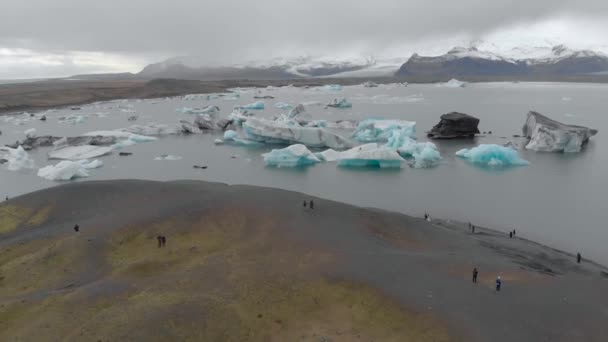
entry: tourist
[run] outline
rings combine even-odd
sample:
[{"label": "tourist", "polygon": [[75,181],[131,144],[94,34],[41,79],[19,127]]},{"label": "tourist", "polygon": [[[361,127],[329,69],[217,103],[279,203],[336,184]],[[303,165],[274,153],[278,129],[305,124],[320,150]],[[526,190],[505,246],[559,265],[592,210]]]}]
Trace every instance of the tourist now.
[{"label": "tourist", "polygon": [[473,283],[477,283],[478,272],[477,268],[474,268],[473,271],[473,277],[472,279]]},{"label": "tourist", "polygon": [[310,202],[309,208],[310,207],[311,210],[314,209],[314,203],[312,199]]},{"label": "tourist", "polygon": [[580,264],[582,260],[582,255],[579,253],[577,253],[577,263],[578,263]]},{"label": "tourist", "polygon": [[79,232],[79,226],[77,223],[74,227],[74,231],[77,232]]},{"label": "tourist", "polygon": [[303,203],[303,207],[306,208],[307,207],[307,203],[304,199]]},{"label": "tourist", "polygon": [[499,292],[501,288],[502,282],[501,278],[499,275],[496,280],[496,291]]}]

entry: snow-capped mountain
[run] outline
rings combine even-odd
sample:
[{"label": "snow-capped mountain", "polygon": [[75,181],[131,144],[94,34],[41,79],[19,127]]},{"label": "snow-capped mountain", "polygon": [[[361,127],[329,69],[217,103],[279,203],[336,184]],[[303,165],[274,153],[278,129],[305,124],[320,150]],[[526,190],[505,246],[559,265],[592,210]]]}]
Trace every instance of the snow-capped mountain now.
[{"label": "snow-capped mountain", "polygon": [[558,45],[550,48],[546,47],[521,48],[517,47],[501,53],[481,50],[475,47],[466,48],[458,47],[449,51],[444,55],[428,57],[416,54],[412,55],[408,61],[402,65],[396,75],[401,76],[428,76],[443,77],[482,76],[551,75],[586,75],[608,71],[608,57],[605,53],[588,50],[578,50],[570,49],[563,45]]},{"label": "snow-capped mountain", "polygon": [[369,76],[391,76],[405,60],[403,59],[393,60],[395,59],[379,60],[372,57],[358,57],[340,58],[303,56],[292,58],[280,58],[223,66],[205,66],[195,57],[177,57],[146,66],[138,75],[144,77],[153,78],[166,77],[178,78],[212,80],[239,79],[278,79],[320,77],[344,77],[343,74],[354,77],[359,73]]}]

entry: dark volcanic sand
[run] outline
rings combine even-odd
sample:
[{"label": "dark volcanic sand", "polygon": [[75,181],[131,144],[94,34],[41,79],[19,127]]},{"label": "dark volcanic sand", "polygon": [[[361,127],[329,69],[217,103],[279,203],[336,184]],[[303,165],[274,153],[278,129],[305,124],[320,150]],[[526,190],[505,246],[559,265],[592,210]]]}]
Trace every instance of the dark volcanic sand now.
[{"label": "dark volcanic sand", "polygon": [[[473,236],[464,223],[436,222],[314,198],[315,210],[305,210],[301,202],[311,198],[299,193],[247,186],[233,186],[193,181],[168,182],[132,181],[74,183],[29,194],[1,204],[0,209],[0,340],[75,341],[171,340],[292,341],[432,341],[605,341],[608,334],[608,274],[605,268],[586,260],[577,266],[574,256],[522,239],[511,239],[503,234],[479,227]],[[471,268],[479,268],[479,285],[471,284]],[[502,275],[503,287],[499,294],[494,291],[495,276]],[[167,236],[167,247],[158,248],[156,236]],[[72,230],[77,222],[81,232]]]}]

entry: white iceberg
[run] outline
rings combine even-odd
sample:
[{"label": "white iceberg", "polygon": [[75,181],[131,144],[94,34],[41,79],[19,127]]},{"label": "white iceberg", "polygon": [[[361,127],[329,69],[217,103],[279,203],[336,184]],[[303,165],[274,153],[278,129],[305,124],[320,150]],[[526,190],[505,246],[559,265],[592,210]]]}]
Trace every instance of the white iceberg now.
[{"label": "white iceberg", "polygon": [[520,166],[529,165],[529,162],[523,159],[519,156],[517,151],[509,147],[493,144],[483,144],[471,149],[463,149],[457,152],[456,151],[456,156],[463,158],[472,163],[484,166],[497,167]]},{"label": "white iceberg", "polygon": [[87,160],[72,161],[64,160],[55,165],[49,165],[39,169],[37,175],[48,180],[55,181],[68,181],[77,178],[89,177],[89,172],[87,170],[101,167],[104,164],[98,160],[91,161]]},{"label": "white iceberg", "polygon": [[127,131],[115,130],[113,131],[98,131],[88,132],[82,135],[85,136],[109,136],[114,137],[120,141],[113,146],[114,148],[119,149],[124,147],[133,145],[138,143],[142,143],[156,141],[158,140],[158,138],[149,136],[136,134]]},{"label": "white iceberg", "polygon": [[339,100],[337,99],[335,99],[326,106],[328,107],[344,109],[348,108],[352,108],[352,104],[345,98],[343,98]]},{"label": "white iceberg", "polygon": [[133,125],[126,128],[121,129],[121,131],[131,133],[138,135],[149,136],[159,136],[177,134],[180,130],[177,125],[171,125],[154,123],[150,123],[145,125]]},{"label": "white iceberg", "polygon": [[154,158],[154,160],[159,161],[174,161],[181,160],[182,158],[181,156],[177,156],[165,154],[164,155],[158,156]]},{"label": "white iceberg", "polygon": [[599,132],[596,130],[581,126],[569,125],[553,120],[537,112],[529,112],[523,130],[524,136],[530,139],[525,148],[531,150],[545,152],[562,152],[569,153],[580,152],[583,146],[587,143],[590,138]]},{"label": "white iceberg", "polygon": [[320,161],[305,145],[299,144],[295,144],[282,149],[274,149],[270,152],[262,155],[267,166],[282,167],[295,167],[308,166],[320,162]]},{"label": "white iceberg", "polygon": [[32,169],[36,167],[35,162],[23,148],[21,145],[16,148],[0,147],[0,159],[4,160],[4,163],[9,171],[17,171],[25,169]]},{"label": "white iceberg", "polygon": [[245,105],[235,106],[235,108],[249,110],[262,110],[266,107],[265,106],[264,102],[260,101],[259,101]]},{"label": "white iceberg", "polygon": [[395,150],[385,147],[380,146],[374,142],[356,147],[346,151],[342,152],[337,160],[339,166],[350,167],[363,167],[386,168],[401,168],[401,164],[404,160]]},{"label": "white iceberg", "polygon": [[218,116],[220,112],[220,108],[218,106],[211,105],[201,108],[191,108],[187,107],[181,108],[176,109],[177,112],[180,112],[186,114],[207,114],[211,116],[212,118],[217,119]]},{"label": "white iceberg", "polygon": [[23,132],[25,133],[26,138],[35,138],[37,134],[35,133],[37,132],[35,128],[31,128]]},{"label": "white iceberg", "polygon": [[310,147],[325,147],[341,149],[352,147],[352,142],[348,139],[327,129],[319,127],[295,127],[287,123],[279,121],[273,121],[252,117],[243,123],[243,129],[248,139],[260,142],[269,143],[284,144],[288,145],[293,144],[303,144]]},{"label": "white iceberg", "polygon": [[281,102],[277,102],[279,103],[275,103],[274,107],[280,109],[285,110],[293,108],[291,107],[293,106],[287,103]]},{"label": "white iceberg", "polygon": [[237,132],[233,130],[227,130],[224,134],[222,143],[229,143],[242,146],[260,146],[263,145],[259,142],[240,138]]},{"label": "white iceberg", "polygon": [[49,160],[50,159],[75,160],[79,160],[95,158],[105,155],[109,154],[114,149],[110,146],[82,145],[80,146],[70,146],[59,148],[48,153]]},{"label": "white iceberg", "polygon": [[[393,137],[394,131],[398,131],[401,137],[406,137],[415,138],[416,130],[416,122],[401,120],[368,119],[367,119],[360,122],[352,135],[355,140],[362,142],[384,142],[388,141],[390,137]],[[401,144],[395,144],[394,149],[398,148]]]},{"label": "white iceberg", "polygon": [[337,92],[342,90],[342,86],[337,84],[330,84],[317,88],[324,91]]},{"label": "white iceberg", "polygon": [[452,79],[447,82],[437,84],[438,87],[455,88],[463,88],[466,86],[466,82],[460,81],[456,79]]}]

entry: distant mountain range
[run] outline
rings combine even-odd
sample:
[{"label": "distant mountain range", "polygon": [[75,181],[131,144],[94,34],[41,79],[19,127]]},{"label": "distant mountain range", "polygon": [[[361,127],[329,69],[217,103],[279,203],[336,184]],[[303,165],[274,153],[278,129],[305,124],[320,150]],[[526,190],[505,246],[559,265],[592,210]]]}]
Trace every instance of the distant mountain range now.
[{"label": "distant mountain range", "polygon": [[473,47],[467,48],[457,47],[440,56],[422,56],[414,53],[410,58],[379,59],[370,57],[354,58],[303,57],[253,62],[237,65],[211,66],[201,63],[198,57],[175,57],[161,62],[148,65],[137,74],[80,75],[72,77],[79,79],[152,79],[165,78],[212,81],[225,80],[277,80],[330,77],[335,78],[358,77],[368,78],[383,77],[397,77],[414,80],[429,81],[453,78],[465,78],[483,80],[518,78],[524,79],[545,80],[573,79],[572,76],[577,76],[576,80],[583,80],[592,77],[600,77],[608,79],[608,56],[602,53],[589,50],[574,50],[561,45],[552,47],[518,48],[501,52],[484,51]]},{"label": "distant mountain range", "polygon": [[608,71],[608,57],[602,53],[586,50],[571,50],[561,44],[548,50],[544,48],[537,51],[526,51],[529,53],[514,57],[506,57],[492,52],[480,51],[475,48],[455,48],[443,55],[431,57],[421,56],[417,54],[412,55],[409,60],[400,67],[395,75],[400,77],[415,76],[429,76],[442,78],[451,77],[484,76],[547,76],[585,75],[603,73]]}]

